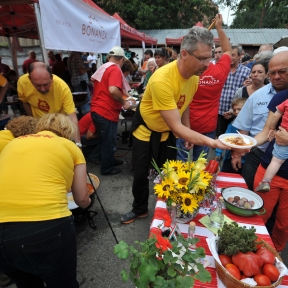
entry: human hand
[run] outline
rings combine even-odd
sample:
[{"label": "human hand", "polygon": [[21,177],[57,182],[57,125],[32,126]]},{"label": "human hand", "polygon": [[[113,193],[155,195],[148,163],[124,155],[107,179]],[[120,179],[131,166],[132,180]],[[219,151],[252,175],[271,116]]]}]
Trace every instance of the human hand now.
[{"label": "human hand", "polygon": [[223,113],[223,117],[226,119],[229,119],[233,117],[233,113],[230,111],[225,112]]},{"label": "human hand", "polygon": [[188,142],[186,140],[184,145],[187,150],[189,150],[195,145],[193,144]]},{"label": "human hand", "polygon": [[250,149],[232,149],[231,158],[241,158],[241,156],[246,156],[244,155],[250,152]]},{"label": "human hand", "polygon": [[237,157],[239,158],[231,158],[231,162],[232,168],[236,171],[238,171],[240,167],[241,168],[242,168],[241,157]]},{"label": "human hand", "polygon": [[231,150],[231,147],[225,145],[218,139],[214,140],[213,139],[213,144],[210,146],[213,148],[218,148],[227,150]]},{"label": "human hand", "polygon": [[126,110],[128,110],[131,106],[129,101],[125,101],[124,106],[123,104],[123,109]]},{"label": "human hand", "polygon": [[268,138],[268,142],[269,140],[270,142],[274,139],[276,131],[274,130],[276,129],[270,129],[267,137]]},{"label": "human hand", "polygon": [[243,86],[247,86],[246,87],[252,84],[252,79],[250,77],[246,78],[247,79],[243,82]]},{"label": "human hand", "polygon": [[221,14],[216,14],[215,18],[214,17],[213,21],[215,20],[215,26],[216,30],[219,29],[223,28],[222,27],[222,25],[223,19]]},{"label": "human hand", "polygon": [[288,134],[287,130],[280,126],[279,126],[278,130],[275,135],[275,139],[277,144],[281,146],[287,146],[288,144]]}]

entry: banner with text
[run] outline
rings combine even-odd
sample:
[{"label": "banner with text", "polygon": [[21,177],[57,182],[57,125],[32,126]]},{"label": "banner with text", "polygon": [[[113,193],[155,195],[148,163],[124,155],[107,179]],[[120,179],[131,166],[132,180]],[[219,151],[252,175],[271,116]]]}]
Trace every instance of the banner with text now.
[{"label": "banner with text", "polygon": [[120,27],[119,21],[97,10],[80,0],[39,0],[44,38],[44,45],[46,49],[88,52],[105,53],[109,52],[112,47],[117,45],[121,46]]}]

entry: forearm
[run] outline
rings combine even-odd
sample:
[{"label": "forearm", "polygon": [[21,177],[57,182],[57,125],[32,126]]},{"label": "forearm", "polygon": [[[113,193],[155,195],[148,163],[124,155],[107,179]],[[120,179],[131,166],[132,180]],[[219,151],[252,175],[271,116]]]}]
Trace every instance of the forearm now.
[{"label": "forearm", "polygon": [[181,120],[182,124],[188,128],[190,128],[190,107],[188,106],[182,115]]},{"label": "forearm", "polygon": [[24,103],[23,102],[23,106],[25,111],[27,115],[28,116],[32,116],[33,117],[31,106],[28,102]]},{"label": "forearm", "polygon": [[126,102],[123,98],[122,95],[122,94],[119,88],[112,86],[114,87],[109,87],[109,91],[111,96],[114,100],[118,102],[124,106]]}]

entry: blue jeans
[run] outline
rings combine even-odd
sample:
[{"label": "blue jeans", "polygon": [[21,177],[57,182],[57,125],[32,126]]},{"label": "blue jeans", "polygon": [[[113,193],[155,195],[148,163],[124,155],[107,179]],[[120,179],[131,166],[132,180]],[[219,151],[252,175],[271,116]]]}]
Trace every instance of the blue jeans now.
[{"label": "blue jeans", "polygon": [[72,216],[57,219],[44,221],[26,222],[16,222],[0,223],[0,271],[4,273],[12,279],[18,288],[44,288],[44,281],[47,288],[78,288],[79,285],[76,279],[77,253],[75,229]]},{"label": "blue jeans", "polygon": [[[203,151],[208,154],[210,146],[206,146],[194,145],[193,148],[193,161],[196,161],[198,158],[201,152]],[[185,162],[187,161],[187,153],[184,152],[180,150],[177,150],[177,160],[181,160]],[[190,151],[186,149],[184,145],[185,144],[185,140],[178,138],[176,141],[176,147],[186,151]],[[216,131],[212,131],[214,132],[210,132],[202,134],[203,135],[213,139],[215,138],[215,135]],[[207,154],[206,157],[207,159]]]},{"label": "blue jeans", "polygon": [[73,88],[74,88],[74,92],[88,92],[87,96],[88,102],[81,106],[81,111],[83,115],[88,114],[86,113],[90,112],[90,105],[89,103],[91,99],[90,91],[87,83],[87,89],[85,90],[84,91],[80,83],[78,85],[74,85]]},{"label": "blue jeans", "polygon": [[96,162],[101,160],[101,142],[99,138],[88,140],[87,141],[86,135],[82,136],[81,135],[82,151],[86,159],[90,162]]},{"label": "blue jeans", "polygon": [[117,132],[118,122],[115,122],[108,120],[94,112],[91,112],[92,119],[97,131],[99,138],[101,150],[101,173],[105,174],[110,173],[114,166],[114,154],[116,145],[117,137]]}]

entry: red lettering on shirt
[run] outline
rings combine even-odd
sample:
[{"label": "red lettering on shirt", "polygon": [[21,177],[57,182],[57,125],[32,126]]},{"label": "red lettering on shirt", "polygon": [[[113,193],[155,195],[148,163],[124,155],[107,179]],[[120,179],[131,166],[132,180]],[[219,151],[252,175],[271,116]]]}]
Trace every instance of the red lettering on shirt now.
[{"label": "red lettering on shirt", "polygon": [[180,110],[182,107],[184,105],[186,96],[184,95],[180,95],[180,97],[177,103],[177,108]]},{"label": "red lettering on shirt", "polygon": [[50,108],[49,104],[44,100],[42,100],[38,99],[38,109],[39,109],[47,113],[49,112]]}]

